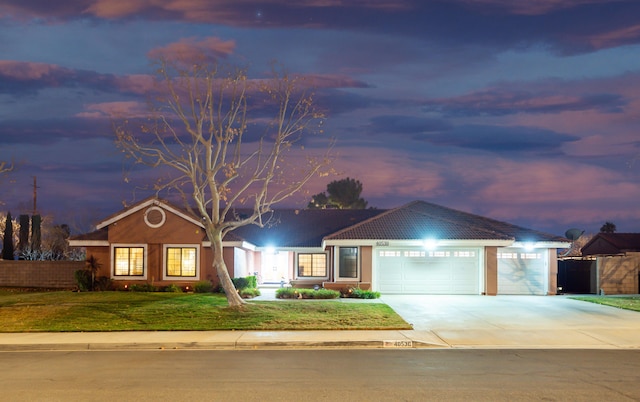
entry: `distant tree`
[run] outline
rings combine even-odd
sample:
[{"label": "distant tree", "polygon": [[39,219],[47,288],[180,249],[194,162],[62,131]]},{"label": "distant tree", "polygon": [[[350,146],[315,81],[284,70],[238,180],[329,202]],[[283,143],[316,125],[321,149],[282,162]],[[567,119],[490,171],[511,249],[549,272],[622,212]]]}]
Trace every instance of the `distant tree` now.
[{"label": "distant tree", "polygon": [[3,243],[2,258],[5,260],[14,260],[14,245],[13,226],[12,219],[10,211],[6,216],[5,227],[3,237]]},{"label": "distant tree", "polygon": [[366,209],[368,202],[360,197],[363,188],[362,183],[358,180],[347,177],[347,178],[330,182],[327,186],[326,193],[320,193],[313,196],[307,207],[310,209],[334,208],[341,209]]},{"label": "distant tree", "polygon": [[[156,191],[172,191],[182,196],[186,207],[200,218],[211,245],[213,264],[230,306],[235,307],[245,304],[235,288],[223,258],[222,240],[227,233],[246,225],[264,226],[274,205],[294,195],[316,174],[321,174],[331,161],[330,154],[331,146],[319,155],[310,154],[300,142],[324,116],[317,111],[313,98],[302,86],[303,82],[296,78],[275,72],[272,78],[252,80],[241,70],[226,71],[220,66],[195,62],[185,63],[177,61],[162,61],[158,74],[158,86],[153,98],[150,123],[128,125],[127,121],[115,124],[116,144],[121,151],[134,162],[159,169],[158,176],[166,175],[167,179],[155,185]],[[240,216],[233,211],[240,207],[251,209],[248,214]],[[294,150],[307,155],[294,161]]]},{"label": "distant tree", "polygon": [[600,231],[602,233],[615,233],[617,229],[615,224],[611,222],[607,221],[601,226]]},{"label": "distant tree", "polygon": [[19,223],[19,231],[18,252],[20,253],[28,248],[29,248],[30,221],[29,216],[25,214],[21,214],[18,221]]},{"label": "distant tree", "polygon": [[13,163],[9,164],[9,163],[5,161],[1,161],[3,162],[0,162],[0,174],[8,173],[14,169],[14,165]]}]

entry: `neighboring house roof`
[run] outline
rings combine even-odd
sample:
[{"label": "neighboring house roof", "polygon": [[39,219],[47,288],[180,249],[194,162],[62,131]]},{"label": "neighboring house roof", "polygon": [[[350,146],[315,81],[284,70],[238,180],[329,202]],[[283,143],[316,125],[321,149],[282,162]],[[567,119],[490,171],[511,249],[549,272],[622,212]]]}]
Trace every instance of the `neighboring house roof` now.
[{"label": "neighboring house roof", "polygon": [[265,218],[271,215],[269,222],[263,229],[254,224],[238,228],[229,234],[234,234],[259,247],[320,247],[323,240],[326,236],[362,221],[383,213],[386,210],[370,209],[353,210],[347,209],[277,209],[271,214],[267,214]]},{"label": "neighboring house roof", "polygon": [[593,255],[615,255],[624,254],[627,252],[640,252],[640,233],[598,233],[586,244],[582,248],[582,256]]},{"label": "neighboring house roof", "polygon": [[525,228],[473,214],[448,208],[422,201],[415,201],[388,211],[328,236],[326,240],[368,239],[391,240],[417,240],[429,238],[447,240],[497,240],[531,242],[553,242],[570,243],[569,239]]}]

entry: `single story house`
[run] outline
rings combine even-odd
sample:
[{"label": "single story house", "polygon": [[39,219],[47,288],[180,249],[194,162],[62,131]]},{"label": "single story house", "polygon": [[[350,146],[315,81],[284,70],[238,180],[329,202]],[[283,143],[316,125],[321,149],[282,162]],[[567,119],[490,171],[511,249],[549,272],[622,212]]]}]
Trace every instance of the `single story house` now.
[{"label": "single story house", "polygon": [[640,233],[599,233],[583,246],[581,250],[584,257],[591,256],[596,257],[596,287],[601,294],[640,294]]},{"label": "single story house", "polygon": [[[331,288],[363,287],[389,294],[464,294],[481,295],[514,294],[541,295],[556,294],[557,250],[570,247],[568,239],[422,201],[416,201],[390,210],[280,209],[270,214],[269,225],[263,229],[254,225],[238,228],[223,239],[225,261],[232,277],[257,275],[260,283],[291,283],[298,287],[318,285]],[[189,286],[200,280],[218,281],[212,266],[212,252],[199,218],[164,200],[150,198],[121,211],[99,223],[95,232],[73,237],[70,241],[71,247],[83,247],[102,264],[101,274],[123,284],[150,282],[160,285],[175,283]]]}]

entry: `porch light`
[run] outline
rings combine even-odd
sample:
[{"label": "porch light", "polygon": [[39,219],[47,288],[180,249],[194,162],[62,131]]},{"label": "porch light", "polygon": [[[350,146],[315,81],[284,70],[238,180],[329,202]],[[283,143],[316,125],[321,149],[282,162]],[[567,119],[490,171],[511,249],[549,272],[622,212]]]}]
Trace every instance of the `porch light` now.
[{"label": "porch light", "polygon": [[527,251],[533,251],[535,248],[535,243],[531,242],[525,242],[523,246],[526,252]]},{"label": "porch light", "polygon": [[428,250],[434,250],[438,247],[437,246],[438,243],[436,239],[425,239],[423,242],[423,247]]},{"label": "porch light", "polygon": [[275,247],[271,246],[267,246],[265,250],[267,254],[273,255],[277,254]]}]

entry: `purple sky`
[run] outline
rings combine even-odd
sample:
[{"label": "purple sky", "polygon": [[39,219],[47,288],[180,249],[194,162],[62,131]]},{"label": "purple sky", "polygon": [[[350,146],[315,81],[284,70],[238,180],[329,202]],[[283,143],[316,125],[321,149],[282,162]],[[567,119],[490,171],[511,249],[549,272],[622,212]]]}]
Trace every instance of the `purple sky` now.
[{"label": "purple sky", "polygon": [[[605,221],[614,221],[620,233],[640,230],[640,2],[632,0],[270,0],[0,0],[0,160],[15,160],[18,169],[0,181],[0,199],[14,215],[31,210],[33,175],[38,179],[38,206],[42,213],[75,227],[96,221],[120,209],[123,202],[142,198],[122,179],[126,164],[114,146],[109,117],[113,112],[142,110],[153,57],[202,52],[225,63],[248,66],[251,77],[263,77],[273,59],[293,73],[313,76],[320,105],[327,110],[326,133],[336,139],[337,158],[333,166],[341,175],[312,182],[309,193],[323,192],[328,181],[348,176],[362,180],[368,205],[386,209],[420,199],[557,234],[574,227],[595,233]],[[308,200],[300,195],[285,206],[304,207]]]}]

